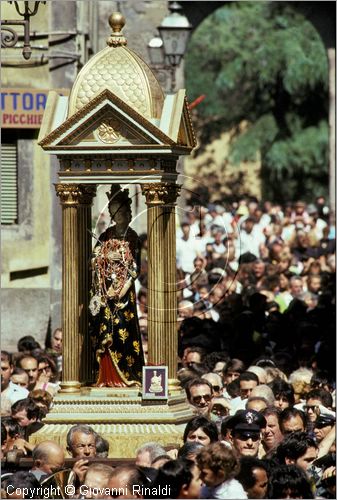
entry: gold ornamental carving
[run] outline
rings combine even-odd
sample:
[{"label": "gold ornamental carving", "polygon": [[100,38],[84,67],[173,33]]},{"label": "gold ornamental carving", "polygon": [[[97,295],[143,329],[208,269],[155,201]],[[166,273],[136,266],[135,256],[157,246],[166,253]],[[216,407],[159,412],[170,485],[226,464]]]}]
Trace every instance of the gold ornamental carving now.
[{"label": "gold ornamental carving", "polygon": [[89,185],[67,184],[55,184],[56,194],[60,199],[62,205],[70,206],[87,205],[91,205],[94,196],[96,192],[96,186]]},{"label": "gold ornamental carving", "polygon": [[127,45],[127,41],[123,34],[122,35],[122,30],[125,24],[125,17],[121,13],[117,12],[113,12],[110,16],[108,21],[111,28],[112,28],[112,34],[108,37],[107,41],[107,45],[112,47],[125,46]]},{"label": "gold ornamental carving", "polygon": [[80,190],[81,190],[79,198],[79,204],[82,205],[91,205],[94,197],[95,197],[96,193],[96,186],[94,185],[80,185]]},{"label": "gold ornamental carving", "polygon": [[113,119],[108,119],[101,123],[97,130],[97,134],[101,141],[105,143],[111,144],[118,141],[119,140],[121,136],[120,129],[120,124],[117,120]]},{"label": "gold ornamental carving", "polygon": [[172,205],[176,203],[177,198],[180,194],[181,186],[174,183],[169,183],[165,182],[163,183],[146,183],[141,186],[142,192],[145,196],[147,205]]},{"label": "gold ornamental carving", "polygon": [[[148,131],[154,134],[167,145],[175,145],[174,141],[149,121],[142,116],[141,111],[138,106],[138,105],[142,96],[138,91],[136,98],[127,100],[128,102],[124,101],[119,97],[108,89],[104,89],[99,95],[93,96],[89,95],[86,104],[77,111],[58,127],[40,141],[39,145],[46,148],[51,142],[59,140],[61,136],[80,121],[88,116],[89,114],[95,107],[106,99],[113,101],[118,107],[145,127],[146,127]],[[68,141],[74,140],[79,135],[87,129],[88,126],[91,122],[89,117],[78,129],[68,135]],[[103,114],[106,112],[102,108],[92,119],[92,123]]]},{"label": "gold ornamental carving", "polygon": [[156,205],[165,205],[165,198],[168,193],[166,185],[163,183],[147,183],[141,185],[142,192],[145,196],[145,201],[147,205],[155,206]]}]

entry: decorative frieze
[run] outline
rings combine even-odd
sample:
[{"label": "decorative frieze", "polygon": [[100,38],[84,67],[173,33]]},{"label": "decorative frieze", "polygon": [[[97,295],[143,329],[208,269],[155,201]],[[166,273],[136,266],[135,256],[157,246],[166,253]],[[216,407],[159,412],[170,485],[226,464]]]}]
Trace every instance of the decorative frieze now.
[{"label": "decorative frieze", "polygon": [[100,172],[138,172],[142,174],[149,172],[158,172],[162,171],[171,172],[175,172],[175,162],[167,163],[169,162],[156,158],[151,158],[147,159],[141,158],[134,158],[129,155],[124,157],[111,159],[111,156],[96,158],[89,158],[84,156],[78,157],[64,158],[60,160],[60,173],[68,172],[72,172],[76,173],[81,172],[91,173],[94,175]]}]

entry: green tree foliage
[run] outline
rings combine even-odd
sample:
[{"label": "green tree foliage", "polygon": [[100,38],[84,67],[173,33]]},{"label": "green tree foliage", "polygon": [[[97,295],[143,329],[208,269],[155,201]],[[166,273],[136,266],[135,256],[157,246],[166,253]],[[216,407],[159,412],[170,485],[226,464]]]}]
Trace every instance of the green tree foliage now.
[{"label": "green tree foliage", "polygon": [[[256,158],[257,153],[261,154],[264,196],[279,201],[289,200],[298,198],[311,199],[319,194],[326,194],[328,179],[328,61],[324,46],[316,30],[308,21],[286,2],[231,2],[215,11],[197,28],[190,42],[186,59],[186,85],[190,101],[205,93],[207,98],[197,107],[198,125],[201,144],[206,144],[224,131],[234,129],[230,158],[235,163]],[[244,120],[248,125],[244,130],[239,126]]]}]

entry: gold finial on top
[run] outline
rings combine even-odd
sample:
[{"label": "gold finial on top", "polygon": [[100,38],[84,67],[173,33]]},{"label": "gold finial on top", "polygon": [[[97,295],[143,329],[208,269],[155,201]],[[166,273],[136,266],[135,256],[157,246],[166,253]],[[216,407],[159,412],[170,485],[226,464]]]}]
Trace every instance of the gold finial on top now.
[{"label": "gold finial on top", "polygon": [[108,21],[112,29],[112,33],[107,40],[107,45],[114,47],[123,46],[127,45],[127,41],[123,34],[122,35],[122,30],[125,24],[125,17],[119,12],[113,12],[110,16]]}]

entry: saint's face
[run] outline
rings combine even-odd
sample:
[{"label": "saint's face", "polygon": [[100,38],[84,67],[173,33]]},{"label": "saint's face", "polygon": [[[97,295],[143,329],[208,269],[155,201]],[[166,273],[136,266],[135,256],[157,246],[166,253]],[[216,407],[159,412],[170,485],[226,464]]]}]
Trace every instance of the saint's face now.
[{"label": "saint's face", "polygon": [[117,209],[113,205],[110,209],[109,207],[111,217],[114,222],[115,222],[116,226],[119,230],[123,230],[126,231],[130,223],[132,218],[131,214],[131,210],[129,206],[127,205],[122,205]]}]

